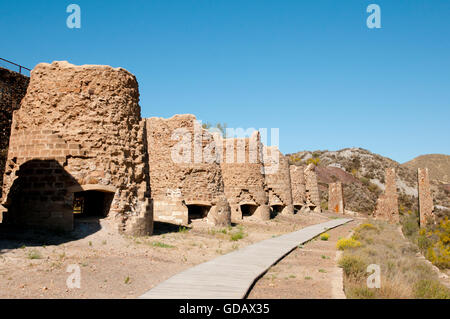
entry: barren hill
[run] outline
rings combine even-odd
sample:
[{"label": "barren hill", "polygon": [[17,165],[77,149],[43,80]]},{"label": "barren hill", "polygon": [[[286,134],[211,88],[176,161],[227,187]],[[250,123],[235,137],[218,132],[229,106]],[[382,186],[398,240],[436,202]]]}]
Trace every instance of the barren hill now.
[{"label": "barren hill", "polygon": [[401,166],[409,168],[415,170],[420,167],[427,167],[429,170],[430,178],[448,185],[450,182],[450,155],[438,154],[428,154],[426,155],[422,155],[415,158],[414,159],[403,164]]},{"label": "barren hill", "polygon": [[[316,171],[318,175],[319,188],[323,206],[326,206],[328,195],[328,183],[336,181],[342,182],[344,187],[344,197],[346,209],[361,212],[372,213],[375,208],[376,202],[379,195],[385,188],[384,179],[385,169],[389,167],[395,167],[397,175],[397,186],[399,194],[400,211],[406,211],[408,210],[417,211],[418,207],[417,174],[417,170],[410,168],[390,159],[361,148],[347,148],[336,151],[303,151],[293,154],[288,154],[291,164],[300,165],[305,165],[309,161],[313,160],[319,162]],[[450,194],[445,185],[432,181],[432,188],[435,204],[440,208],[450,207]]]}]

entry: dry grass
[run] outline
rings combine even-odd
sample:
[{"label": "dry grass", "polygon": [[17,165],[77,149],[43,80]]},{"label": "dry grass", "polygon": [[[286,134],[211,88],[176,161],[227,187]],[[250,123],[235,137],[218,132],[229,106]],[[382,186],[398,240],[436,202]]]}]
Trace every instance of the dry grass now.
[{"label": "dry grass", "polygon": [[[438,281],[437,277],[429,265],[416,257],[418,249],[415,245],[401,237],[396,225],[392,225],[381,221],[371,221],[355,229],[352,239],[360,241],[361,245],[356,247],[345,247],[343,255],[338,263],[345,271],[344,288],[347,298],[378,298],[382,299],[401,298],[450,298],[450,291]],[[369,275],[366,271],[369,264],[378,264],[381,269],[381,288],[368,288],[366,280]]]}]

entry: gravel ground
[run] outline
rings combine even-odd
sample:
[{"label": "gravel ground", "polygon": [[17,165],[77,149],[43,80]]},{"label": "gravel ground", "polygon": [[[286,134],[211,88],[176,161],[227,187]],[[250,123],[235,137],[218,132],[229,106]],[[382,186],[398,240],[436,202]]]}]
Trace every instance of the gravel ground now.
[{"label": "gravel ground", "polygon": [[[324,222],[337,215],[311,213],[292,216],[279,216],[269,221],[256,221],[249,218],[229,229],[209,227],[204,220],[195,221],[191,229],[184,231],[177,226],[159,223],[155,223],[155,234],[147,237],[131,237],[114,234],[109,219],[78,222],[75,231],[63,236],[44,232],[11,230],[0,227],[0,298],[136,298],[159,283],[179,272],[195,265],[212,259],[218,256],[268,238],[297,230],[313,224]],[[67,272],[69,265],[79,265],[81,279],[81,288],[68,288],[66,282],[71,273]],[[236,241],[231,240],[231,234],[242,232],[244,237]]]}]

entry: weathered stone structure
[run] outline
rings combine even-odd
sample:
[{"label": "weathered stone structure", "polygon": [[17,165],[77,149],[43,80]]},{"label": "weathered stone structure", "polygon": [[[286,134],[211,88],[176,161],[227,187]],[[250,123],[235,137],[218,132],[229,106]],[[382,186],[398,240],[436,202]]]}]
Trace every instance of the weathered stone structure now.
[{"label": "weathered stone structure", "polygon": [[305,182],[304,171],[305,167],[302,166],[290,165],[290,174],[292,194],[293,205],[296,210],[300,210],[305,207],[306,203],[306,187]]},{"label": "weathered stone structure", "polygon": [[292,198],[290,171],[288,159],[280,152],[277,146],[264,146],[263,152],[265,180],[267,187],[269,199],[269,205],[275,214],[279,213],[291,215],[294,214],[294,210]]},{"label": "weathered stone structure", "polygon": [[5,223],[69,230],[73,228],[75,206],[83,214],[94,214],[112,219],[120,232],[136,235],[149,235],[153,227],[149,185],[145,127],[145,121],[141,119],[140,113],[138,85],[135,77],[125,69],[91,65],[77,66],[64,62],[54,62],[50,64],[43,63],[36,66],[32,72],[27,94],[22,101],[20,109],[14,111],[9,148],[4,178],[2,203],[8,210],[4,217]]},{"label": "weathered stone structure", "polygon": [[225,196],[221,169],[213,135],[203,128],[193,115],[176,115],[171,118],[167,119],[153,117],[146,120],[147,124],[147,137],[149,157],[150,179],[154,209],[154,220],[182,225],[188,225],[192,219],[206,218],[209,224],[224,226],[231,224],[230,209]]},{"label": "weathered stone structure", "polygon": [[305,182],[306,194],[305,192],[306,202],[306,206],[312,210],[316,212],[321,212],[320,200],[319,189],[318,190],[317,176],[315,170],[315,164],[310,164],[304,169]]},{"label": "weathered stone structure", "polygon": [[382,219],[394,223],[398,223],[399,221],[398,198],[396,182],[396,173],[394,168],[386,168],[385,179],[385,189],[383,194],[378,198],[377,203],[376,209],[374,213],[374,217],[378,219]]},{"label": "weathered stone structure", "polygon": [[335,183],[330,183],[329,186],[328,206],[328,210],[337,213],[344,213],[344,204],[343,189],[342,184],[341,182],[337,182]]},{"label": "weathered stone structure", "polygon": [[21,101],[25,95],[29,82],[29,78],[21,74],[0,67],[0,178],[3,179],[4,172],[8,149],[12,121],[13,111],[19,109]]},{"label": "weathered stone structure", "polygon": [[433,200],[429,180],[429,175],[428,168],[418,168],[418,186],[419,204],[420,226],[423,227],[430,223],[434,223],[435,219],[434,218],[433,209],[434,211]]},{"label": "weathered stone structure", "polygon": [[237,221],[242,220],[243,216],[253,216],[264,221],[270,219],[270,209],[268,205],[268,195],[266,191],[262,153],[262,146],[259,132],[254,132],[250,138],[231,138],[223,139],[217,135],[215,136],[217,145],[222,145],[223,152],[220,155],[225,194],[231,206],[231,215],[232,221]]}]

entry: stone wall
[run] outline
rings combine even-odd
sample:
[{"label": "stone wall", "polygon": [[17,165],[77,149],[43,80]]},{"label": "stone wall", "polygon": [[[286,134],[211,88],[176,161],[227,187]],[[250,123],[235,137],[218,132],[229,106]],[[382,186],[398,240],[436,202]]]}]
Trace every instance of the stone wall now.
[{"label": "stone wall", "polygon": [[267,187],[269,199],[269,205],[275,213],[279,212],[283,214],[294,214],[292,195],[290,171],[288,159],[282,154],[276,146],[264,146],[263,151],[265,180]]},{"label": "stone wall", "polygon": [[3,222],[68,230],[73,229],[73,207],[75,192],[96,191],[113,195],[109,207],[104,207],[108,217],[114,221],[119,232],[137,235],[146,235],[152,232],[152,216],[149,187],[145,124],[140,115],[138,83],[133,75],[124,69],[105,66],[76,66],[63,61],[37,65],[31,73],[31,78],[27,93],[22,102],[19,110],[14,111],[9,150],[5,172],[2,203],[8,209]]},{"label": "stone wall", "polygon": [[150,181],[154,206],[154,220],[182,225],[187,225],[197,210],[200,215],[195,217],[206,217],[209,224],[226,226],[230,224],[230,209],[224,193],[224,186],[219,159],[213,135],[203,128],[193,115],[188,114],[184,115],[176,115],[171,118],[167,119],[153,117],[146,120],[147,126],[147,137],[149,157]]},{"label": "stone wall", "polygon": [[302,166],[290,165],[290,174],[292,194],[293,204],[296,210],[300,210],[305,206],[306,202],[306,187],[305,183],[304,170],[306,168]]},{"label": "stone wall", "polygon": [[342,184],[341,182],[337,182],[335,183],[330,183],[329,186],[328,206],[328,210],[337,213],[344,213],[344,204],[343,189]]},{"label": "stone wall", "polygon": [[418,186],[419,204],[420,226],[423,227],[428,223],[434,222],[434,217],[433,210],[434,208],[433,203],[433,199],[430,186],[429,177],[429,173],[428,168],[418,168]]},{"label": "stone wall", "polygon": [[399,222],[398,197],[396,182],[396,173],[394,168],[386,168],[385,173],[385,189],[383,194],[378,197],[376,209],[374,213],[374,218],[386,220],[390,222],[397,223]]},{"label": "stone wall", "polygon": [[1,187],[7,155],[12,121],[13,111],[18,109],[20,107],[20,103],[26,93],[29,82],[29,78],[28,77],[12,71],[0,67],[0,177],[0,185]]},{"label": "stone wall", "polygon": [[315,164],[309,164],[304,171],[305,180],[306,196],[306,205],[316,212],[321,212],[320,199],[318,186],[317,179],[317,175],[315,171]]},{"label": "stone wall", "polygon": [[250,215],[263,220],[270,219],[270,209],[268,205],[268,195],[266,191],[262,153],[262,146],[259,132],[254,132],[250,138],[230,138],[226,139],[216,136],[216,143],[221,144],[223,150],[220,161],[224,183],[225,194],[231,206],[231,216],[233,221],[238,221],[242,219],[244,215]]}]

